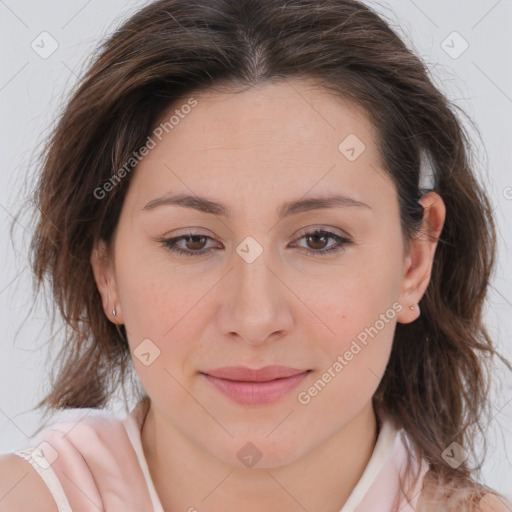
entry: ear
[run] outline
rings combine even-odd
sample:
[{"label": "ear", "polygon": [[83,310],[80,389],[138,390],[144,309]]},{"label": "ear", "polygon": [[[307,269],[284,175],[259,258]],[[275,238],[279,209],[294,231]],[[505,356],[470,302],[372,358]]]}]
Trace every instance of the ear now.
[{"label": "ear", "polygon": [[[114,269],[114,263],[113,259],[109,253],[106,242],[101,239],[95,242],[90,259],[96,284],[99,292],[102,298],[102,303],[105,314],[110,321],[117,324],[123,324],[121,306],[119,301]],[[116,316],[112,315],[114,306],[116,310]]]},{"label": "ear", "polygon": [[[424,208],[423,224],[418,235],[411,240],[409,252],[404,261],[404,270],[400,298],[403,308],[397,316],[397,321],[404,324],[411,323],[419,317],[420,311],[418,304],[429,284],[437,244],[443,228],[446,214],[445,204],[440,196],[434,190],[424,194],[419,202]],[[414,311],[409,307],[414,306]]]}]

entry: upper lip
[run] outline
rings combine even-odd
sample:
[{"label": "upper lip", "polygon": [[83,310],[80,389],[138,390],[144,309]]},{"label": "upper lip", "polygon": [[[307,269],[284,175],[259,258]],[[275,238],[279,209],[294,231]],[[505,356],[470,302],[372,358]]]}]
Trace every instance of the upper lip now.
[{"label": "upper lip", "polygon": [[270,366],[266,366],[258,369],[253,369],[243,366],[233,366],[218,368],[202,372],[211,376],[224,379],[236,381],[264,382],[276,379],[289,377],[306,372],[309,370],[299,369],[277,365]]}]

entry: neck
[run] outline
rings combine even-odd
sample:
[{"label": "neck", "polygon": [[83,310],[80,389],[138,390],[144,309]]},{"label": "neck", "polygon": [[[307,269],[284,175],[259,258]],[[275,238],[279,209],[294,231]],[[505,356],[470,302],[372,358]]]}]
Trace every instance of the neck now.
[{"label": "neck", "polygon": [[327,512],[338,512],[343,506],[362,475],[372,455],[380,428],[371,401],[364,409],[339,431],[303,456],[284,466],[260,469],[256,468],[248,469],[231,466],[214,457],[176,428],[151,403],[142,427],[141,441],[151,476],[164,510],[168,512],[204,510],[230,512],[243,510],[247,512],[294,512],[304,510],[321,510]]}]

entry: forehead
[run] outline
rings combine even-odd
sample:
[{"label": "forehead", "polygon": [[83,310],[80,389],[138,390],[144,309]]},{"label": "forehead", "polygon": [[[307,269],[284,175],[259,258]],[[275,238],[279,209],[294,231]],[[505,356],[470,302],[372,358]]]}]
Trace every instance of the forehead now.
[{"label": "forehead", "polygon": [[[313,188],[320,192],[335,188],[341,192],[351,191],[355,199],[362,199],[362,195],[382,194],[383,181],[389,186],[389,180],[382,170],[376,132],[365,112],[354,104],[310,81],[287,80],[239,90],[206,90],[182,99],[164,112],[159,121],[160,139],[153,136],[156,145],[138,164],[132,184],[141,201],[171,190],[206,195],[233,196],[234,190],[239,197],[261,196],[263,190],[267,198],[277,192],[290,195],[303,195]],[[189,104],[192,97],[195,104],[191,109],[182,107]]]},{"label": "forehead", "polygon": [[[263,84],[243,89],[224,89],[205,90],[193,96],[197,104],[188,114],[180,116],[179,122],[169,130],[176,146],[186,142],[188,147],[204,152],[219,149],[261,152],[262,145],[285,152],[292,149],[300,153],[303,147],[317,146],[326,149],[333,146],[336,151],[339,143],[348,134],[353,133],[365,142],[367,149],[371,152],[376,133],[365,112],[353,103],[309,80],[287,79],[278,82]],[[172,106],[160,119],[162,126],[174,112],[178,113],[188,99],[184,98]]]}]

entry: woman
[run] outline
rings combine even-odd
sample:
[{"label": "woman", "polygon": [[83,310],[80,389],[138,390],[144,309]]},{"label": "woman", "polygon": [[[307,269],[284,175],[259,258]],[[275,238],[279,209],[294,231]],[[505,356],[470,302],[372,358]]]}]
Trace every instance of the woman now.
[{"label": "woman", "polygon": [[[498,356],[481,318],[494,258],[495,236],[491,206],[471,167],[466,136],[447,99],[434,87],[423,64],[373,11],[356,1],[157,0],[137,13],[109,38],[68,103],[49,144],[35,195],[40,215],[31,247],[35,274],[39,284],[48,278],[68,332],[51,393],[39,403],[49,412],[65,409],[51,425],[42,426],[31,445],[3,457],[0,469],[11,490],[0,504],[3,511],[39,506],[38,510],[295,511],[510,511],[502,496],[474,480],[468,457],[488,403],[484,356]],[[129,379],[132,363],[140,383],[137,405],[121,420],[105,409],[114,392]]]}]

